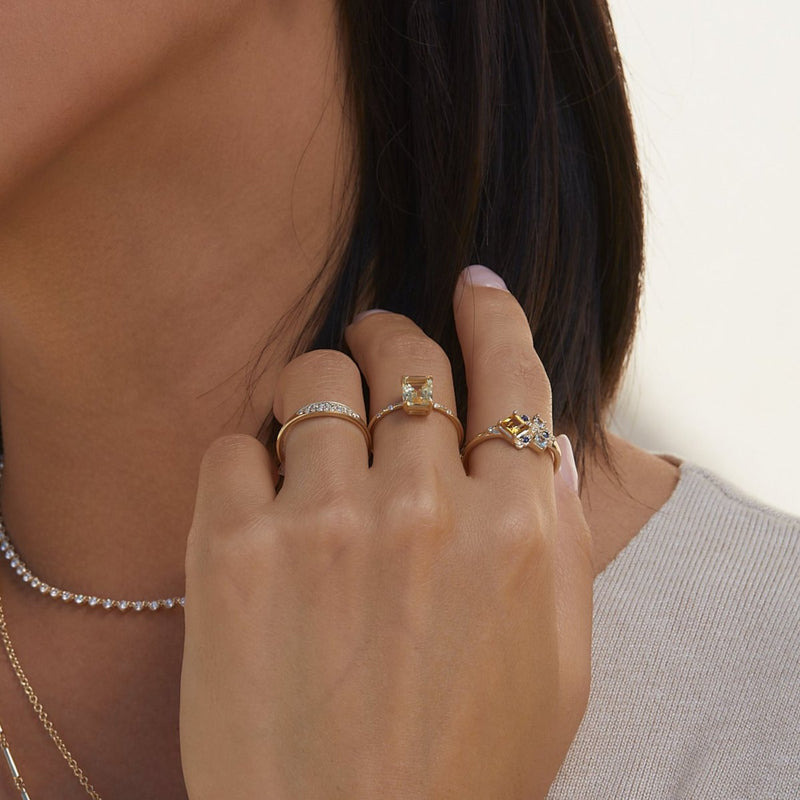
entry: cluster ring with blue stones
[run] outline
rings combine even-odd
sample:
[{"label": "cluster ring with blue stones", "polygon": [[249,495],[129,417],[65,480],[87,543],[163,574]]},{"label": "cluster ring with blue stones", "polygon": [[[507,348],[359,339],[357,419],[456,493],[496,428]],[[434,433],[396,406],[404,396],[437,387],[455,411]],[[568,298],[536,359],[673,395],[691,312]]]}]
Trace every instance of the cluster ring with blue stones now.
[{"label": "cluster ring with blue stones", "polygon": [[500,420],[485,430],[480,432],[464,445],[461,452],[462,463],[467,468],[469,454],[474,447],[490,439],[499,438],[508,442],[518,449],[531,448],[536,452],[548,452],[553,460],[554,472],[558,471],[561,461],[561,452],[558,443],[546,424],[538,415],[530,416],[514,410],[509,416]]}]

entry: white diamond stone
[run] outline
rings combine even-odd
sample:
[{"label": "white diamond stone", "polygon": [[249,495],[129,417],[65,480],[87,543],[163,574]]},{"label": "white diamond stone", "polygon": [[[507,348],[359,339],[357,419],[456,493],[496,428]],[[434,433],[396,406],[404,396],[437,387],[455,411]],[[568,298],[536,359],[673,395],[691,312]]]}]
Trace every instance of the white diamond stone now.
[{"label": "white diamond stone", "polygon": [[79,605],[83,604],[86,600],[86,596],[81,594],[77,594],[74,598],[74,602]]},{"label": "white diamond stone", "polygon": [[172,598],[169,598],[164,601],[165,608],[171,608],[174,606],[174,602]]},{"label": "white diamond stone", "polygon": [[128,601],[123,600],[118,602],[118,608],[123,611],[127,609],[129,605]]},{"label": "white diamond stone", "polygon": [[144,607],[144,602],[142,601],[135,601],[133,604],[134,609],[137,611],[141,611]]},{"label": "white diamond stone", "polygon": [[103,608],[108,609],[112,608],[113,606],[113,600],[109,599],[110,598],[106,598],[102,600],[102,604]]},{"label": "white diamond stone", "polygon": [[148,603],[150,609],[156,611],[159,607],[159,603],[157,600],[153,600]]},{"label": "white diamond stone", "polygon": [[92,607],[96,606],[100,603],[100,599],[94,596],[93,596],[88,599],[88,605]]}]

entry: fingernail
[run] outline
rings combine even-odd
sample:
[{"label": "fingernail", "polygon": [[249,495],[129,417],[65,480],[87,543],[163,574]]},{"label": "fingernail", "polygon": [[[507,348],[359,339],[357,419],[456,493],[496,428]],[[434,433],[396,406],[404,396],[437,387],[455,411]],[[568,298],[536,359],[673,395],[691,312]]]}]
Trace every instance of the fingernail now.
[{"label": "fingernail", "polygon": [[560,478],[575,494],[579,494],[579,479],[574,457],[573,451],[570,440],[564,433],[556,437],[562,454],[562,459],[558,474]]},{"label": "fingernail", "polygon": [[365,310],[354,317],[351,324],[355,324],[362,319],[367,316],[378,313],[388,313],[385,309],[374,308],[374,309]]},{"label": "fingernail", "polygon": [[474,286],[494,288],[508,291],[508,288],[503,280],[497,273],[482,265],[471,265],[464,269],[461,274],[460,279]]}]

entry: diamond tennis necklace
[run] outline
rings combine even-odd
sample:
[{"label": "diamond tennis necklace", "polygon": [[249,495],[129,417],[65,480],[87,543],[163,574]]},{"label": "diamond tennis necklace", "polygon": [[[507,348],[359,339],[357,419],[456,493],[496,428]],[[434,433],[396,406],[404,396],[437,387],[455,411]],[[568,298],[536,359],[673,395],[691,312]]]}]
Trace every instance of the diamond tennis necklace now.
[{"label": "diamond tennis necklace", "polygon": [[[184,596],[146,600],[120,600],[83,593],[79,593],[51,585],[34,574],[28,567],[15,548],[6,530],[0,508],[0,551],[11,568],[33,591],[37,591],[43,595],[64,602],[92,608],[122,611],[132,610],[137,612],[145,610],[153,611],[184,607],[185,601]],[[1,483],[5,457],[0,453],[0,481]]]}]

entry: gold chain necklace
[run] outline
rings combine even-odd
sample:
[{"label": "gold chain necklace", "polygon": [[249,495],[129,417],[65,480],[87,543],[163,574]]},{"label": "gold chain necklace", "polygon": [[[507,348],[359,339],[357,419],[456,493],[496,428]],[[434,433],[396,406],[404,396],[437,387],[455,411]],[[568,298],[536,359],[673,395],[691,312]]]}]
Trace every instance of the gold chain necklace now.
[{"label": "gold chain necklace", "polygon": [[0,748],[3,752],[12,775],[15,786],[20,792],[22,800],[30,800],[30,797],[25,786],[23,779],[19,772],[13,759],[5,733],[0,724]]},{"label": "gold chain necklace", "polygon": [[[64,743],[44,709],[21,666],[11,641],[8,631],[1,598],[0,599],[0,636],[12,667],[18,680],[46,731],[57,747],[85,791],[94,800],[102,800]],[[13,778],[16,788],[20,791],[22,800],[31,800],[28,794],[21,776],[11,755],[7,740],[0,725],[0,744]]]}]

